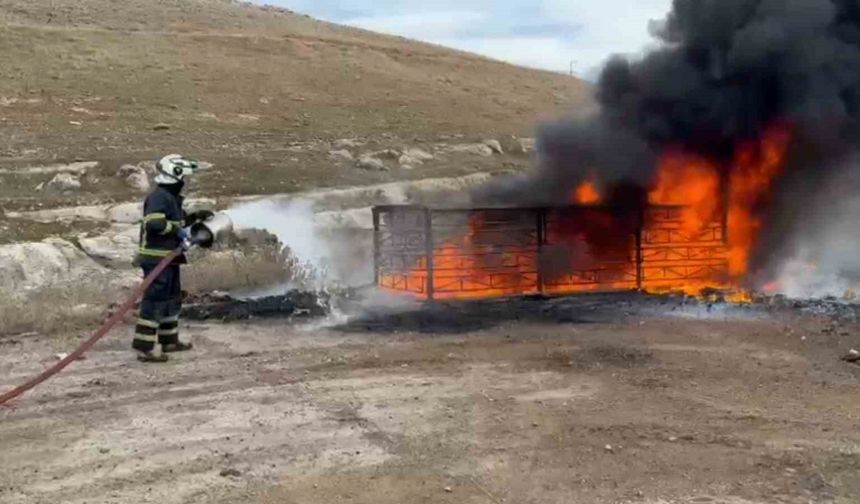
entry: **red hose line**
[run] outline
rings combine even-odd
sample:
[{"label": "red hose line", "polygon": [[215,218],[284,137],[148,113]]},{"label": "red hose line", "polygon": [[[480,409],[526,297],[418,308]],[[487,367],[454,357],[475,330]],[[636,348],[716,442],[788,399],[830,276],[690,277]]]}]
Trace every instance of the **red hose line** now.
[{"label": "red hose line", "polygon": [[179,248],[163,259],[152,272],[148,275],[116,313],[87,340],[69,355],[36,377],[0,396],[0,407],[15,398],[34,388],[58,373],[85,354],[102,338],[121,322],[126,313],[134,307],[145,291],[154,281],[173,261],[183,250]]}]

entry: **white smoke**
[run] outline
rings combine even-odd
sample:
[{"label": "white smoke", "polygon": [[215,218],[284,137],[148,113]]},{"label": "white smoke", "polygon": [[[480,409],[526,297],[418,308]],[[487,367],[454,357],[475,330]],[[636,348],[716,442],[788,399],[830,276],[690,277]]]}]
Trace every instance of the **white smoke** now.
[{"label": "white smoke", "polygon": [[321,251],[321,245],[315,233],[313,204],[305,200],[292,201],[286,204],[268,200],[261,200],[236,207],[227,211],[237,229],[258,229],[265,230],[277,236],[284,245],[288,246],[297,259],[304,263],[316,266],[320,266],[324,255]]},{"label": "white smoke", "polygon": [[353,286],[365,285],[372,282],[372,235],[370,230],[329,229],[318,224],[314,202],[302,199],[287,201],[275,199],[267,199],[240,205],[227,211],[237,230],[260,229],[275,235],[288,250],[302,271],[302,285],[291,284],[270,289],[264,294],[282,292],[286,288],[308,288],[323,290],[346,285]]},{"label": "white smoke", "polygon": [[[797,194],[797,212],[806,214],[809,222],[797,236],[794,242],[793,252],[780,269],[776,284],[778,292],[793,298],[810,298],[837,297],[852,301],[860,289],[860,221],[860,175],[856,168],[860,163],[860,158],[854,157],[840,168],[840,174],[817,195]],[[810,196],[814,202],[813,206],[805,203]],[[811,208],[816,209],[817,214],[808,215]]]},{"label": "white smoke", "polygon": [[[293,258],[298,261],[300,268],[305,271],[314,282],[316,288],[322,288],[326,282],[327,263],[329,259],[325,244],[318,236],[315,224],[313,204],[305,200],[297,200],[286,203],[269,200],[263,200],[240,205],[227,211],[234,224],[235,230],[263,230],[275,235],[284,246],[288,248]],[[280,289],[293,285],[276,287]]]},{"label": "white smoke", "polygon": [[793,299],[806,299],[832,297],[844,297],[849,301],[851,297],[850,292],[856,292],[853,284],[841,275],[839,271],[827,266],[820,266],[801,255],[800,257],[787,261],[780,270],[776,291]]}]

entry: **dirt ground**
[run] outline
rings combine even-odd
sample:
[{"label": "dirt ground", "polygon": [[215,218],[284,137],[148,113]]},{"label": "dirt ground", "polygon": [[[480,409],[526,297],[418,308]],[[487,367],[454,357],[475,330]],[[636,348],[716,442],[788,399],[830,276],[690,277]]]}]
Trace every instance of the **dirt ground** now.
[{"label": "dirt ground", "polygon": [[[187,328],[199,348],[161,368],[137,364],[127,350],[131,329],[118,332],[63,375],[0,412],[0,501],[7,503],[335,503],[671,503],[858,502],[860,458],[858,387],[859,369],[838,359],[848,346],[859,344],[855,327],[797,313],[771,314],[748,308],[683,308],[650,298],[601,296],[554,300],[524,300],[377,311],[337,324],[300,324],[282,320],[231,325],[197,324]],[[55,353],[73,342],[24,338],[0,340],[0,387],[6,388],[45,367]]]}]

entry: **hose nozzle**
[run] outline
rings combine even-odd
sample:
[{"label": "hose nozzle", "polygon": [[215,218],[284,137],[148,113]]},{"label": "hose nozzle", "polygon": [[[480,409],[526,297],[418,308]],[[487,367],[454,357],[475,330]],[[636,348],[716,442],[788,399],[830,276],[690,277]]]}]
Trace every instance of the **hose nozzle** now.
[{"label": "hose nozzle", "polygon": [[220,212],[203,222],[196,223],[190,227],[190,233],[192,242],[202,248],[211,248],[217,240],[222,238],[226,234],[232,231],[233,227],[233,223],[230,217],[224,212]]}]

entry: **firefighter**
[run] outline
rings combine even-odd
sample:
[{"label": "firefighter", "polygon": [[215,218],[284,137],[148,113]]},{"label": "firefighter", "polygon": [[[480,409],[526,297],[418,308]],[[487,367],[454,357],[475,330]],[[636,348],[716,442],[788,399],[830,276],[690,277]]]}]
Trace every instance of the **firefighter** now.
[{"label": "firefighter", "polygon": [[[135,262],[143,269],[144,277],[148,276],[164,258],[180,247],[186,250],[192,245],[186,227],[210,218],[214,215],[209,210],[186,214],[183,209],[183,198],[181,194],[187,178],[196,172],[199,163],[179,155],[168,155],[156,163],[156,189],[149,194],[145,200],[140,232],[140,248]],[[179,341],[179,318],[182,300],[180,276],[180,265],[188,263],[184,253],[178,256],[154,281],[144,294],[139,313],[133,345],[141,362],[161,363],[169,360],[169,353],[188,351],[192,349],[192,344]],[[155,353],[158,345],[162,348],[160,353]]]}]

